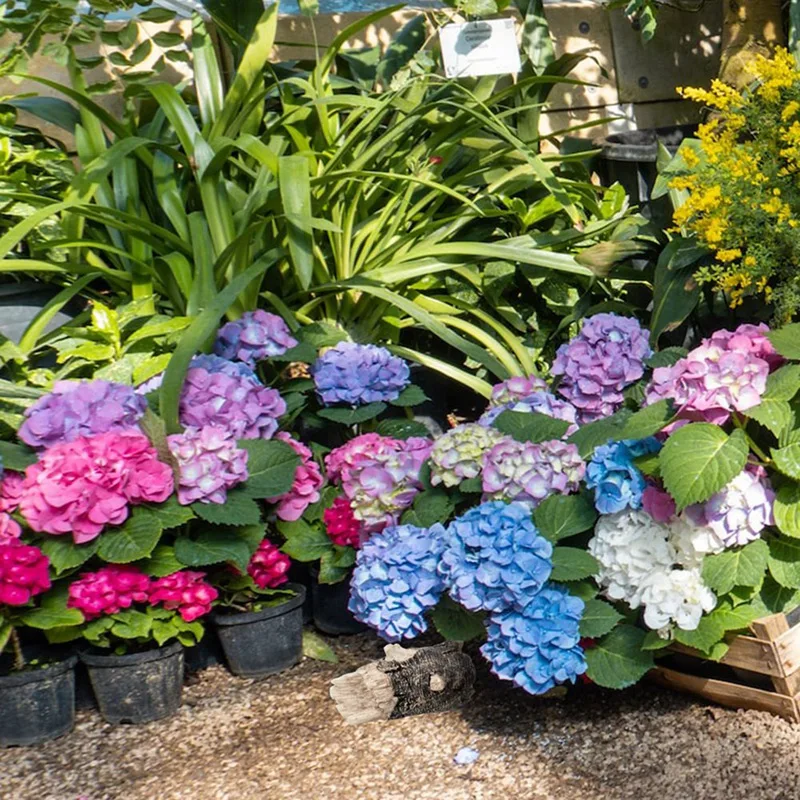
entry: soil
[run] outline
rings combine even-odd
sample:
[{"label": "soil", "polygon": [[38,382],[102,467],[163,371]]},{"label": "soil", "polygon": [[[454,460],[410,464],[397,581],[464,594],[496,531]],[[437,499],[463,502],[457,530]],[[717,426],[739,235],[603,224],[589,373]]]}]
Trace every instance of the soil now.
[{"label": "soil", "polygon": [[[0,799],[5,800],[380,800],[656,800],[800,800],[800,728],[764,713],[724,710],[646,683],[621,693],[580,685],[562,698],[534,699],[481,671],[475,701],[462,711],[352,727],[344,725],[328,696],[329,679],[381,656],[381,644],[369,634],[330,640],[340,659],[338,665],[306,660],[290,671],[259,681],[234,678],[218,665],[190,677],[178,716],[141,726],[110,726],[93,710],[79,711],[76,729],[64,738],[35,747],[0,751]],[[467,767],[454,764],[454,755],[465,746],[479,751],[478,759]]]}]

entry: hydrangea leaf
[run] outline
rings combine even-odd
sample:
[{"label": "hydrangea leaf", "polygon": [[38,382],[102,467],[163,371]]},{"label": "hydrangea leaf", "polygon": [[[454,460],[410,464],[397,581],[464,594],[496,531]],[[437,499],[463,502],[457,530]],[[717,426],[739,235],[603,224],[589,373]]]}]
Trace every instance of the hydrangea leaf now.
[{"label": "hydrangea leaf", "polygon": [[100,544],[100,536],[85,544],[75,544],[70,537],[53,537],[48,537],[39,544],[40,549],[49,558],[51,567],[55,570],[57,575],[76,568],[88,561],[97,551]]},{"label": "hydrangea leaf", "polygon": [[767,333],[767,337],[771,342],[776,351],[781,355],[790,360],[800,360],[800,323],[793,323]]},{"label": "hydrangea leaf", "polygon": [[726,594],[736,586],[753,587],[760,585],[763,580],[769,556],[769,548],[764,540],[756,540],[743,547],[708,556],[704,559],[702,573],[704,582],[718,595]]},{"label": "hydrangea leaf", "polygon": [[177,496],[173,494],[163,503],[156,505],[142,505],[139,512],[143,515],[149,514],[154,518],[163,530],[169,530],[180,526],[188,522],[195,517],[194,513],[189,506],[180,505],[178,501]]},{"label": "hydrangea leaf", "polygon": [[596,559],[584,549],[568,547],[557,547],[553,549],[551,581],[575,581],[590,577],[598,573],[600,568]]},{"label": "hydrangea leaf", "polygon": [[286,540],[281,550],[291,557],[303,562],[315,561],[321,558],[324,554],[332,551],[333,545],[330,539],[324,531],[308,524],[302,520],[292,522],[278,522],[278,529]]},{"label": "hydrangea leaf", "polygon": [[341,328],[329,323],[323,322],[317,322],[303,326],[297,331],[297,335],[300,340],[318,349],[324,347],[330,347],[348,339],[347,333]]},{"label": "hydrangea leaf", "polygon": [[485,637],[486,633],[484,622],[484,617],[481,613],[469,611],[445,595],[431,612],[431,620],[439,633],[445,640],[465,642]]},{"label": "hydrangea leaf", "polygon": [[800,606],[800,589],[792,588],[787,588],[781,585],[770,576],[767,576],[761,589],[760,598],[770,613],[787,613]]},{"label": "hydrangea leaf", "polygon": [[677,347],[667,347],[655,353],[645,361],[645,365],[652,369],[663,367],[668,367],[673,365],[686,356],[688,352],[685,348]]},{"label": "hydrangea leaf", "polygon": [[534,511],[534,521],[541,534],[550,541],[555,543],[562,539],[578,534],[590,529],[594,524],[598,515],[592,503],[583,495],[566,495],[554,494],[544,500]]},{"label": "hydrangea leaf", "polygon": [[153,620],[150,616],[145,613],[132,609],[128,609],[117,614],[112,615],[113,625],[111,629],[112,634],[120,638],[129,639],[136,639],[148,637],[151,631]]},{"label": "hydrangea leaf", "polygon": [[765,427],[777,437],[780,438],[783,432],[793,427],[794,421],[794,414],[788,401],[780,399],[771,399],[764,397],[758,406],[750,409],[746,412],[747,416]]},{"label": "hydrangea leaf", "polygon": [[196,537],[180,536],[175,540],[175,556],[185,567],[198,567],[227,562],[234,563],[243,573],[246,569],[250,558],[250,549],[247,543],[236,535],[236,528],[212,528],[200,532]]},{"label": "hydrangea leaf", "polygon": [[780,472],[796,480],[800,480],[800,441],[781,448],[773,449],[771,452],[775,465]]},{"label": "hydrangea leaf", "polygon": [[353,425],[365,422],[373,419],[382,413],[387,407],[386,403],[382,402],[375,402],[354,408],[322,408],[316,413],[324,419],[346,425]]},{"label": "hydrangea leaf", "polygon": [[261,510],[257,502],[249,494],[237,489],[228,492],[225,504],[196,502],[190,505],[197,517],[208,522],[221,525],[243,526],[256,525],[261,521]]},{"label": "hydrangea leaf", "polygon": [[703,502],[720,490],[744,469],[749,451],[745,435],[741,430],[736,430],[729,436],[718,426],[707,423],[693,423],[680,428],[670,436],[660,453],[661,475],[666,488],[675,500],[679,511],[691,504]]},{"label": "hydrangea leaf", "polygon": [[675,632],[676,640],[688,647],[693,648],[707,655],[711,655],[716,645],[721,642],[728,632],[746,630],[751,622],[755,620],[758,614],[746,604],[733,609],[729,603],[722,602],[711,612],[703,616],[696,630],[686,631],[676,627]]},{"label": "hydrangea leaf", "polygon": [[766,390],[761,399],[784,400],[788,401],[792,400],[800,389],[800,365],[794,364],[787,364],[770,374],[767,379]]},{"label": "hydrangea leaf", "polygon": [[571,595],[578,597],[586,602],[597,596],[599,590],[597,584],[591,580],[585,580],[583,581],[562,581],[561,584],[566,591]]},{"label": "hydrangea leaf", "polygon": [[647,453],[634,459],[633,464],[641,473],[647,476],[660,477],[660,464],[658,451],[651,453]]},{"label": "hydrangea leaf", "polygon": [[395,400],[390,401],[391,405],[399,407],[411,407],[419,405],[430,399],[420,387],[412,384],[405,388]]},{"label": "hydrangea leaf", "polygon": [[537,443],[561,438],[570,427],[570,423],[564,420],[557,419],[537,412],[521,412],[508,410],[502,412],[496,419],[493,424],[496,429],[520,442],[528,442]]},{"label": "hydrangea leaf", "polygon": [[375,431],[381,435],[404,440],[413,437],[428,437],[430,433],[427,427],[422,423],[414,420],[402,419],[387,419],[379,422]]},{"label": "hydrangea leaf", "polygon": [[334,584],[339,583],[344,580],[350,574],[350,566],[342,566],[337,563],[336,554],[331,546],[320,556],[318,580],[320,584]]},{"label": "hydrangea leaf", "polygon": [[629,409],[623,409],[610,416],[582,426],[574,433],[568,437],[567,441],[574,444],[578,447],[581,456],[585,459],[589,458],[596,447],[606,444],[611,440],[618,439],[618,434],[632,413]]},{"label": "hydrangea leaf", "polygon": [[482,492],[482,479],[478,476],[473,478],[467,479],[461,482],[458,486],[459,491],[463,493],[478,493]]},{"label": "hydrangea leaf", "polygon": [[627,623],[618,626],[585,653],[587,664],[587,675],[593,682],[605,688],[620,689],[633,685],[647,673],[654,665],[652,653],[643,650],[642,646],[646,632]]},{"label": "hydrangea leaf", "polygon": [[632,414],[626,421],[614,438],[626,440],[638,440],[647,438],[661,431],[674,417],[672,400],[663,399]]},{"label": "hydrangea leaf", "polygon": [[338,658],[332,648],[316,633],[310,630],[304,630],[302,637],[302,652],[305,657],[315,660],[333,663],[338,663]]},{"label": "hydrangea leaf", "polygon": [[657,631],[652,630],[647,632],[642,644],[642,649],[648,651],[655,651],[663,649],[670,646],[673,641],[669,638],[662,638]]},{"label": "hydrangea leaf", "polygon": [[141,513],[140,508],[134,508],[130,516],[122,526],[105,531],[99,538],[98,555],[104,560],[111,563],[120,564],[130,563],[148,557],[157,545],[162,532],[160,525],[152,519],[150,515]]},{"label": "hydrangea leaf", "polygon": [[34,451],[26,447],[8,442],[0,441],[0,461],[6,469],[20,472],[24,472],[27,467],[37,462],[38,458]]},{"label": "hydrangea leaf", "polygon": [[599,599],[591,599],[586,602],[579,629],[582,637],[598,638],[607,634],[624,618],[611,604]]},{"label": "hydrangea leaf", "polygon": [[248,479],[241,488],[243,492],[256,499],[279,496],[290,490],[294,480],[295,472],[300,463],[300,458],[291,446],[282,441],[246,440],[238,440],[237,446],[248,451]]},{"label": "hydrangea leaf", "polygon": [[149,558],[142,561],[137,564],[140,570],[149,576],[157,578],[170,575],[184,568],[184,564],[179,561],[176,556],[174,547],[160,543],[155,549]]},{"label": "hydrangea leaf", "polygon": [[800,541],[781,537],[769,540],[769,554],[768,567],[770,573],[777,583],[788,589],[800,589]]},{"label": "hydrangea leaf", "polygon": [[287,350],[281,354],[269,356],[270,360],[278,362],[300,362],[308,364],[313,363],[317,357],[317,348],[306,342],[299,342],[296,346]]},{"label": "hydrangea leaf", "polygon": [[795,538],[800,538],[800,484],[789,484],[780,488],[776,495],[773,507],[775,522],[780,531],[788,536]]},{"label": "hydrangea leaf", "polygon": [[21,619],[24,625],[41,630],[48,630],[81,625],[84,621],[83,615],[78,609],[68,608],[64,603],[63,607],[42,607],[33,609],[22,614]]},{"label": "hydrangea leaf", "polygon": [[[414,501],[412,508],[403,518],[404,524],[412,524],[420,527],[427,528],[437,523],[444,523],[449,519],[454,509],[454,501],[450,494],[443,490],[434,488],[418,494]],[[407,515],[409,519],[405,520]]]}]

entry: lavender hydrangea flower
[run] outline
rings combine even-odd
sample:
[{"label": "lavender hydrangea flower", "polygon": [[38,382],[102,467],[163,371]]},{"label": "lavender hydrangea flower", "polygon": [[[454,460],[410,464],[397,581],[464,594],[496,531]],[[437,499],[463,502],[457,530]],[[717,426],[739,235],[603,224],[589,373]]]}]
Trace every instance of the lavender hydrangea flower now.
[{"label": "lavender hydrangea flower", "polygon": [[349,609],[357,619],[375,629],[387,641],[396,642],[406,638],[412,638],[428,629],[424,613],[437,604],[445,588],[443,581],[437,572],[437,567],[444,544],[444,528],[438,524],[426,530],[410,525],[389,527],[371,536],[358,551],[352,579]]},{"label": "lavender hydrangea flower", "polygon": [[40,398],[24,412],[26,418],[18,432],[19,438],[31,447],[39,449],[51,447],[56,444],[74,441],[78,437],[136,428],[147,406],[145,398],[138,395],[132,387],[97,379],[91,382],[60,381],[54,384],[52,392]]},{"label": "lavender hydrangea flower", "polygon": [[474,423],[465,423],[457,426],[448,431],[436,440],[430,454],[431,464],[431,485],[443,484],[447,487],[456,486],[464,480],[478,477],[481,473],[484,454],[505,437],[500,431]]},{"label": "lavender hydrangea flower", "polygon": [[578,409],[579,421],[582,424],[613,414],[624,402],[623,389],[642,378],[645,368],[644,362],[652,353],[649,343],[649,335],[636,319],[602,312],[585,320],[580,333],[569,342],[559,347],[551,372],[557,376],[563,376],[557,391]]},{"label": "lavender hydrangea flower", "polygon": [[491,392],[490,406],[502,405],[520,400],[535,392],[547,391],[547,382],[535,375],[530,375],[526,377],[515,376],[494,385]]},{"label": "lavender hydrangea flower", "polygon": [[471,509],[450,523],[446,530],[446,547],[442,555],[439,570],[453,599],[468,609],[496,611],[523,600],[540,590],[552,572],[552,545],[539,534],[531,519],[530,512],[523,504],[494,501],[485,503]]},{"label": "lavender hydrangea flower", "polygon": [[716,534],[726,548],[744,545],[759,538],[764,528],[774,524],[773,509],[775,494],[763,468],[748,467],[736,476],[730,483],[704,503],[688,507],[684,513],[696,526],[707,526]]},{"label": "lavender hydrangea flower", "polygon": [[634,459],[647,453],[657,452],[662,445],[653,436],[646,439],[635,441],[631,440],[615,442],[596,448],[586,470],[586,486],[595,490],[595,506],[601,514],[613,514],[626,508],[637,509],[641,507],[643,493],[647,485],[644,476],[634,464]]},{"label": "lavender hydrangea flower", "polygon": [[588,669],[583,650],[579,645],[579,625],[584,609],[583,601],[554,586],[546,586],[523,606],[506,609],[492,615],[488,623],[487,642],[481,648],[481,652],[492,665],[492,672],[502,679],[509,680],[533,695],[543,694],[557,685],[574,681]]},{"label": "lavender hydrangea flower", "polygon": [[280,316],[259,309],[251,312],[246,312],[237,320],[226,323],[219,329],[213,349],[216,355],[228,359],[237,360],[251,366],[264,359],[281,355],[298,344],[284,321]]},{"label": "lavender hydrangea flower", "polygon": [[187,427],[202,428],[208,426],[221,427],[237,439],[271,439],[278,427],[278,418],[286,413],[286,404],[277,390],[265,387],[248,378],[232,376],[221,372],[211,373],[204,368],[194,367],[188,370],[181,395],[179,408],[181,424]]},{"label": "lavender hydrangea flower", "polygon": [[485,499],[504,499],[524,502],[533,508],[553,493],[567,494],[578,489],[585,472],[585,465],[575,445],[557,440],[548,441],[536,444],[519,442],[507,436],[484,455],[482,479]]},{"label": "lavender hydrangea flower", "polygon": [[525,413],[535,412],[568,422],[570,426],[564,434],[568,436],[578,430],[576,410],[574,406],[547,391],[536,391],[520,399],[491,407],[479,418],[478,423],[487,427],[493,425],[496,419],[506,410]]},{"label": "lavender hydrangea flower", "polygon": [[311,370],[319,397],[325,405],[344,403],[354,406],[380,401],[394,401],[409,382],[409,367],[403,359],[394,356],[385,348],[372,345],[362,345],[351,342],[341,342],[318,358]]},{"label": "lavender hydrangea flower", "polygon": [[[241,362],[234,362],[218,356],[209,354],[201,354],[192,358],[189,368],[201,368],[212,374],[221,373],[232,377],[247,378],[262,386],[255,372],[248,366]],[[146,395],[159,389],[163,381],[164,374],[163,372],[136,386],[136,393]]]},{"label": "lavender hydrangea flower", "polygon": [[186,428],[184,433],[167,436],[168,448],[178,464],[178,502],[185,506],[197,501],[208,503],[222,504],[226,502],[228,490],[247,479],[248,475],[247,465],[248,451],[237,447],[235,438],[227,431],[218,427],[207,426],[202,428]]}]

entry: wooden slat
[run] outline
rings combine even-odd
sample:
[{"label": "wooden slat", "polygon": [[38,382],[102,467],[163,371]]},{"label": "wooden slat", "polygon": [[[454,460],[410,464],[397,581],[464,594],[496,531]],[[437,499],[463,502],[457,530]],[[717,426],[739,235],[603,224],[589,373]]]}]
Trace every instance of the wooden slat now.
[{"label": "wooden slat", "polygon": [[652,680],[670,689],[700,696],[719,704],[735,708],[745,708],[769,712],[780,716],[792,722],[800,721],[797,702],[791,697],[760,689],[731,683],[724,681],[693,676],[662,667],[657,667],[648,674]]},{"label": "wooden slat", "polygon": [[[751,624],[751,628],[758,638],[772,642],[775,659],[781,665],[786,677],[770,676],[774,686],[779,694],[795,697],[800,691],[800,672],[792,664],[790,659],[784,656],[777,644],[783,635],[790,631],[790,626],[785,615],[781,613],[759,619]],[[798,648],[790,648],[790,655],[794,656]]]},{"label": "wooden slat", "polygon": [[[719,662],[732,667],[736,667],[771,676],[783,677],[787,674],[776,655],[775,648],[770,641],[744,636],[737,636],[730,643],[730,649]],[[678,643],[673,643],[669,649],[675,652],[681,653],[705,660],[704,656],[699,651],[684,646]]]},{"label": "wooden slat", "polygon": [[792,675],[800,669],[800,624],[790,628],[776,638],[775,645],[780,662],[786,675]]}]

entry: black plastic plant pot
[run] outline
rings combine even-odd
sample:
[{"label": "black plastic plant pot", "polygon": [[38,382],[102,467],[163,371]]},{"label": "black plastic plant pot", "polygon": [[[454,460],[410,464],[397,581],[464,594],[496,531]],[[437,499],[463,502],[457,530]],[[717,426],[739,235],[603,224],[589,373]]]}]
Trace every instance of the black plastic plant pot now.
[{"label": "black plastic plant pot", "polygon": [[175,642],[164,647],[143,652],[122,655],[104,654],[90,651],[82,652],[80,658],[87,667],[100,712],[106,721],[113,724],[126,723],[140,724],[164,718],[176,713],[180,706],[184,673],[184,657],[182,644]]},{"label": "black plastic plant pot", "polygon": [[313,582],[312,587],[313,620],[315,627],[324,633],[331,635],[349,635],[363,632],[369,630],[367,626],[357,620],[348,609],[350,590],[350,573],[347,578],[340,582],[333,584],[323,584],[318,582],[318,571],[312,569]]},{"label": "black plastic plant pot", "polygon": [[306,594],[305,587],[299,584],[290,583],[280,587],[297,593],[284,602],[259,611],[226,613],[221,609],[214,612],[210,618],[215,627],[231,672],[236,675],[249,678],[262,678],[285,670],[297,663],[302,656],[302,608]]},{"label": "black plastic plant pot", "polygon": [[75,665],[78,657],[74,656],[44,668],[17,672],[0,677],[0,746],[6,747],[37,744],[64,735],[73,729],[75,717]]}]

